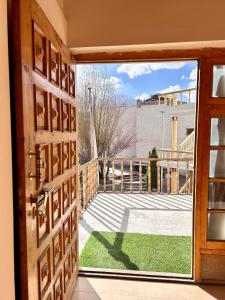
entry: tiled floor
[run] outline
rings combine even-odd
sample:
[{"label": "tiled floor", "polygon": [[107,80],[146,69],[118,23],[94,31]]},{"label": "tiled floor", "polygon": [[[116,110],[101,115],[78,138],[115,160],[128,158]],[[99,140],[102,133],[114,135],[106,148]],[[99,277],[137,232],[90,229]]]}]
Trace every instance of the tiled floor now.
[{"label": "tiled floor", "polygon": [[80,222],[79,233],[79,251],[81,252],[90,234],[93,230],[98,231],[123,232],[127,232],[151,234],[171,235],[192,236],[192,195],[174,195],[153,193],[151,194],[135,194],[103,193],[99,193],[94,199],[84,213]]},{"label": "tiled floor", "polygon": [[135,281],[94,278],[88,278],[80,277],[78,280],[77,285],[71,300],[210,300],[214,299],[219,300],[225,300],[225,286],[205,285],[198,286],[191,284],[168,283]]}]

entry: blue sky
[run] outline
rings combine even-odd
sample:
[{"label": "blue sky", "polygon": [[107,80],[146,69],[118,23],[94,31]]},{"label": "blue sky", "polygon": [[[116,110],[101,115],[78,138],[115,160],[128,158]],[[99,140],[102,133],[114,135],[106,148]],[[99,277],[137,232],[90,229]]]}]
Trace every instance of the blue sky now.
[{"label": "blue sky", "polygon": [[[106,69],[110,81],[114,82],[118,95],[126,95],[135,99],[139,98],[143,100],[149,96],[159,92],[168,92],[176,90],[185,89],[191,87],[196,87],[197,71],[197,61],[174,61],[172,62],[130,63],[116,64],[108,64],[104,65],[104,69]],[[194,102],[194,97],[192,97],[192,102]]]}]

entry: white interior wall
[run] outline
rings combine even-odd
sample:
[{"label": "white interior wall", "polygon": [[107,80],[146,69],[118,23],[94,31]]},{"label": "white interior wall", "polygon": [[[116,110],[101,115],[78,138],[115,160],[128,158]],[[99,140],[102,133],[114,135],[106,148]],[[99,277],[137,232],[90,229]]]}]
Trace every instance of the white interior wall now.
[{"label": "white interior wall", "polygon": [[7,0],[1,0],[0,3],[0,104],[0,135],[1,139],[0,156],[0,213],[1,211],[0,220],[0,239],[1,243],[0,250],[0,298],[6,300],[12,300],[15,298],[14,283],[14,260],[13,237],[13,208],[12,185],[12,169],[11,146],[11,136],[10,113],[9,75],[8,56],[7,31]]}]

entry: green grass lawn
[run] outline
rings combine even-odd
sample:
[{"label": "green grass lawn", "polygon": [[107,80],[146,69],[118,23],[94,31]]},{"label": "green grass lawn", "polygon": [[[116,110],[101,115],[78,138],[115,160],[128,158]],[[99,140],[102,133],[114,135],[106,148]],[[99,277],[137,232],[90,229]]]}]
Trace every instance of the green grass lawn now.
[{"label": "green grass lawn", "polygon": [[81,254],[80,261],[80,267],[86,267],[101,268],[118,269],[135,270],[155,272],[167,272],[185,274],[191,274],[192,256],[192,237],[155,235],[130,233],[100,232],[94,231],[90,236]]}]

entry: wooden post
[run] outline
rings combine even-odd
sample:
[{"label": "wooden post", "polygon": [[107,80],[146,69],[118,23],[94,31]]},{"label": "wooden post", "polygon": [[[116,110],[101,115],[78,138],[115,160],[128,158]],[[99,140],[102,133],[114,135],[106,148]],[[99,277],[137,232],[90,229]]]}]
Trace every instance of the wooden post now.
[{"label": "wooden post", "polygon": [[167,161],[167,192],[169,195],[170,191],[170,172],[169,161]]},{"label": "wooden post", "polygon": [[177,161],[177,169],[176,170],[177,180],[176,184],[177,182],[177,194],[179,194],[179,189],[180,191],[179,184],[179,161]]},{"label": "wooden post", "polygon": [[[186,167],[186,183],[188,182],[189,178],[189,163],[187,160]],[[187,188],[186,192],[188,195],[190,191],[189,190],[190,185],[188,184],[187,184]]]},{"label": "wooden post", "polygon": [[173,151],[177,151],[177,118],[178,117],[174,116],[172,118],[172,149]]},{"label": "wooden post", "polygon": [[79,190],[78,188],[77,194],[79,198],[79,208],[80,212],[81,212],[83,201],[83,171],[80,170],[80,166],[79,164],[78,169],[79,170],[78,174]]},{"label": "wooden post", "polygon": [[123,160],[121,160],[121,192],[123,192]]},{"label": "wooden post", "polygon": [[85,200],[88,200],[90,196],[90,192],[89,177],[90,177],[89,174],[89,167],[87,167],[86,172],[86,180],[87,194],[87,199]]},{"label": "wooden post", "polygon": [[157,192],[160,193],[160,164],[158,160],[156,164],[157,164]]},{"label": "wooden post", "polygon": [[100,161],[96,160],[96,194],[98,192],[99,182],[99,162]]},{"label": "wooden post", "polygon": [[130,190],[131,194],[133,190],[133,162],[134,161],[130,160]]},{"label": "wooden post", "polygon": [[139,191],[141,194],[142,190],[142,162],[140,159],[139,164]]},{"label": "wooden post", "polygon": [[191,193],[192,195],[193,191],[193,187],[194,181],[193,183],[194,175],[193,171],[189,171],[190,184],[190,188],[189,193]]},{"label": "wooden post", "polygon": [[[177,151],[177,117],[173,116],[172,119],[172,151]],[[171,168],[171,193],[177,193],[177,172],[176,168]],[[175,152],[173,152],[172,156],[173,158],[177,158],[177,153]]]},{"label": "wooden post", "polygon": [[177,106],[177,98],[175,94],[173,94],[173,105],[176,106]]},{"label": "wooden post", "polygon": [[115,192],[115,162],[113,158],[112,163],[112,191]]},{"label": "wooden post", "polygon": [[86,170],[83,170],[83,205],[85,208],[86,202],[86,195],[87,191],[86,186]]},{"label": "wooden post", "polygon": [[94,165],[94,194],[96,194],[97,188],[97,160]]},{"label": "wooden post", "polygon": [[150,194],[151,190],[151,164],[149,158],[148,160],[148,191]]},{"label": "wooden post", "polygon": [[106,190],[106,159],[104,159],[103,166],[103,174],[104,188],[104,193]]},{"label": "wooden post", "polygon": [[160,189],[163,194],[163,167],[164,166],[160,167]]}]

